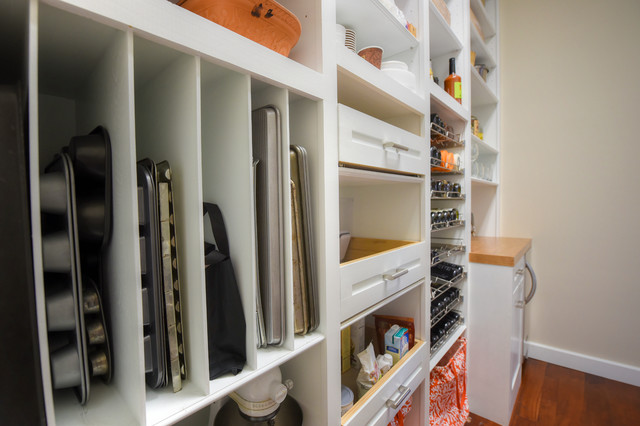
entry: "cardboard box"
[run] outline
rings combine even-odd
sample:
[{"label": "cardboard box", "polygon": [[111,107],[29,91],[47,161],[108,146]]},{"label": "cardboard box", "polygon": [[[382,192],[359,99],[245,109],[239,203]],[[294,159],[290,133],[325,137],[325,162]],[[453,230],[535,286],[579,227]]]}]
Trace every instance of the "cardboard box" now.
[{"label": "cardboard box", "polygon": [[409,351],[408,346],[409,336],[408,329],[401,327],[397,325],[393,325],[385,334],[385,353],[392,355],[394,365]]},{"label": "cardboard box", "polygon": [[451,15],[449,10],[444,0],[431,0],[448,24],[451,25]]}]

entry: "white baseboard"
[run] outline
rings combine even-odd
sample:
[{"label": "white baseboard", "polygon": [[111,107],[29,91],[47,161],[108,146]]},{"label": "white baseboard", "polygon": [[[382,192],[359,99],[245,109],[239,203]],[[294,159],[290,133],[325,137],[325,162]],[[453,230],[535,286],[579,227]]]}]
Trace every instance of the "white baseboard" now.
[{"label": "white baseboard", "polygon": [[640,387],[640,367],[622,364],[603,359],[590,356],[532,342],[525,342],[525,352],[528,357],[591,374],[622,382]]}]

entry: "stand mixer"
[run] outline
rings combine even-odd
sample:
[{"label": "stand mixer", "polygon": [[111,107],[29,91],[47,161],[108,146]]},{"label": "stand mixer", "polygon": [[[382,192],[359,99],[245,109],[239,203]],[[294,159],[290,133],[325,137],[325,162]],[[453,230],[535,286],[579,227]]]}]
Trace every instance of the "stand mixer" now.
[{"label": "stand mixer", "polygon": [[238,426],[243,424],[250,425],[264,424],[272,426],[281,425],[289,425],[293,426],[302,424],[302,411],[293,398],[287,396],[289,390],[293,389],[293,381],[288,379],[283,382],[280,368],[276,367],[266,372],[229,395],[235,404],[228,401],[222,408],[216,417],[215,426],[230,425]]}]

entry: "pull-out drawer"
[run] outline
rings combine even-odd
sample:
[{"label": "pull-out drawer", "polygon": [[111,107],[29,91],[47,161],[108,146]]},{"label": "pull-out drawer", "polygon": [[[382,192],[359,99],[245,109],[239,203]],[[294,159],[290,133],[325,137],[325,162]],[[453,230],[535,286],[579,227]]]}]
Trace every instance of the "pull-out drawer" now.
[{"label": "pull-out drawer", "polygon": [[428,144],[424,138],[396,127],[343,105],[338,105],[339,133],[339,161],[343,163],[359,165],[411,174],[426,175],[428,163]]},{"label": "pull-out drawer", "polygon": [[[421,341],[416,340],[414,347],[342,417],[342,425],[346,426],[365,425],[386,425],[391,421],[406,399],[415,392],[428,375],[427,361],[428,357],[428,345]],[[417,406],[421,406],[420,402],[413,402]]]},{"label": "pull-out drawer", "polygon": [[407,242],[408,244],[395,248],[341,264],[340,269],[341,297],[341,322],[423,278],[427,275],[428,267],[426,242]]}]

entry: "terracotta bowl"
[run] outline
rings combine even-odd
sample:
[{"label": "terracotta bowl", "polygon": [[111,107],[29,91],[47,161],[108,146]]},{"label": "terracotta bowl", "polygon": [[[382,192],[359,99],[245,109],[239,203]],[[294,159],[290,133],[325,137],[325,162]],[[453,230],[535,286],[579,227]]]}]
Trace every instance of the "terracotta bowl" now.
[{"label": "terracotta bowl", "polygon": [[181,6],[201,16],[227,28],[283,55],[288,56],[291,50],[299,40],[301,32],[301,24],[295,15],[274,0],[186,0]]},{"label": "terracotta bowl", "polygon": [[375,46],[370,46],[359,50],[357,54],[379,69],[381,68],[381,65],[383,50],[381,47]]}]

